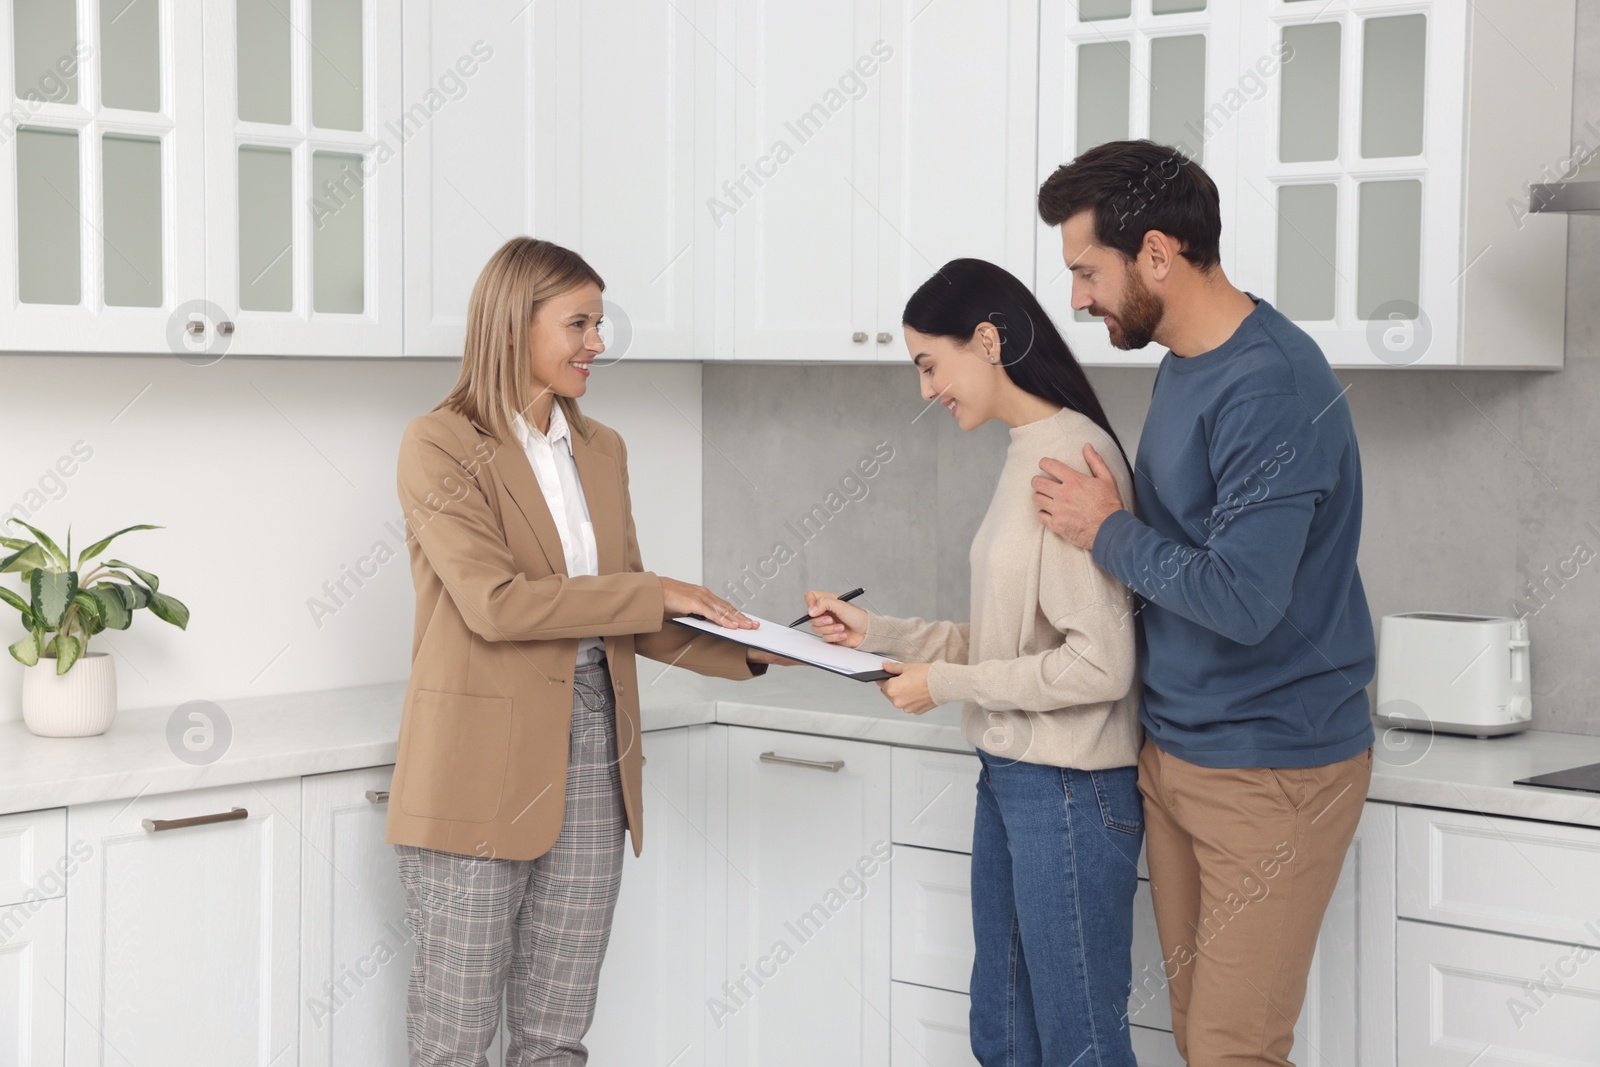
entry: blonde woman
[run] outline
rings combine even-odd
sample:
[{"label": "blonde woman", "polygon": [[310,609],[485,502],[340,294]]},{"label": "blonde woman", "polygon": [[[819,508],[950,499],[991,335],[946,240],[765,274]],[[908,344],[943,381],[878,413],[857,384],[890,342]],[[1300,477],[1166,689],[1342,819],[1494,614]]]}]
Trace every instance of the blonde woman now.
[{"label": "blonde woman", "polygon": [[415,952],[409,983],[407,1025],[411,1065],[483,1065],[505,1001],[508,1036],[505,1065],[582,1064],[621,872],[624,825],[638,855],[643,839],[636,652],[706,674],[740,680],[764,672],[770,659],[737,644],[663,625],[669,616],[694,613],[738,629],[756,624],[706,588],[643,571],[630,508],[626,449],[618,433],[582,415],[577,404],[601,351],[602,279],[576,252],[522,236],[502,245],[481,272],[470,299],[462,372],[456,385],[434,410],[410,423],[401,445],[397,477],[417,598],[412,661],[388,810],[387,839],[396,846]]}]

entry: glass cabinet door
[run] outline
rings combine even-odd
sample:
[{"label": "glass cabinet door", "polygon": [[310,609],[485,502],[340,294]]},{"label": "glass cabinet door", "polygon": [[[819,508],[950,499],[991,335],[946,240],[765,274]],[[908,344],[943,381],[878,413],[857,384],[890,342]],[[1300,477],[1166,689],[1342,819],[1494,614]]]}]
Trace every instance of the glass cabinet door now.
[{"label": "glass cabinet door", "polygon": [[[1237,132],[1234,118],[1254,83],[1264,96],[1266,87],[1259,77],[1241,79],[1237,43],[1238,2],[1223,0],[1044,0],[1041,15],[1038,179],[1042,182],[1054,169],[1093,146],[1114,140],[1144,137],[1175,148],[1202,163],[1217,182],[1226,214],[1233,198],[1232,178]],[[1127,353],[1111,348],[1100,320],[1070,307],[1071,277],[1062,258],[1059,230],[1041,228],[1038,239],[1037,293],[1080,357],[1096,362],[1154,363],[1160,356],[1158,347]],[[1234,238],[1225,225],[1222,241],[1224,263],[1231,259]]]},{"label": "glass cabinet door", "polygon": [[219,0],[206,6],[207,294],[231,352],[327,356],[401,354],[400,264],[400,151],[404,141],[449,101],[437,92],[401,112],[399,6],[372,0]]},{"label": "glass cabinet door", "polygon": [[1372,0],[1260,0],[1263,17],[1246,20],[1255,31],[1246,46],[1283,56],[1269,106],[1250,113],[1240,161],[1239,220],[1248,250],[1245,279],[1317,340],[1330,360],[1340,364],[1409,365],[1454,362],[1459,311],[1461,176],[1462,56],[1466,6]]},{"label": "glass cabinet door", "polygon": [[167,0],[0,0],[4,113],[0,129],[0,293],[0,347],[25,350],[160,351],[170,347],[170,328],[181,304],[199,295],[203,284],[203,229],[198,7]]}]

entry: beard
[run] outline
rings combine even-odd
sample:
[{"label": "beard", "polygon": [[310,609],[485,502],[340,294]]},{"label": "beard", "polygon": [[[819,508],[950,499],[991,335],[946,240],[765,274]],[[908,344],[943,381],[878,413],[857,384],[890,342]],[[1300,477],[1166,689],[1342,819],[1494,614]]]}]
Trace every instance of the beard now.
[{"label": "beard", "polygon": [[1089,308],[1090,314],[1112,319],[1108,324],[1109,339],[1114,347],[1125,350],[1141,349],[1150,343],[1164,316],[1164,301],[1145,286],[1137,272],[1131,269],[1126,274],[1127,281],[1121,305],[1113,314],[1094,307]]}]

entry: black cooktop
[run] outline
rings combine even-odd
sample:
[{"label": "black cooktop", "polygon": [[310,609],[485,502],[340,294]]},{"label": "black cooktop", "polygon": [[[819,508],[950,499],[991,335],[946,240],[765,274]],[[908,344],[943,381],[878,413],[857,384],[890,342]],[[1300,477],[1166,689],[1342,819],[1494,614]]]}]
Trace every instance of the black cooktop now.
[{"label": "black cooktop", "polygon": [[1600,793],[1600,763],[1578,767],[1516,780],[1514,784],[1532,785],[1553,788]]}]

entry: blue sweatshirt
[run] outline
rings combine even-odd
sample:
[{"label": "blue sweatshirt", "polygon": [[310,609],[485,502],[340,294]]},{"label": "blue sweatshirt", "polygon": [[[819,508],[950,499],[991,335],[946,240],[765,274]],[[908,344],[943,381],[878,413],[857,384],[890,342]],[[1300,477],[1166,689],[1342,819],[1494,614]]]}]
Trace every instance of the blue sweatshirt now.
[{"label": "blue sweatshirt", "polygon": [[1092,548],[1096,563],[1138,593],[1143,626],[1141,719],[1147,734],[1161,750],[1206,767],[1307,767],[1346,759],[1375,741],[1365,688],[1375,673],[1375,645],[1369,610],[1356,564],[1362,509],[1361,471],[1352,420],[1339,384],[1314,340],[1262,299],[1224,345],[1187,359],[1167,352],[1159,367],[1136,459],[1136,514],[1121,510],[1104,521]]}]

